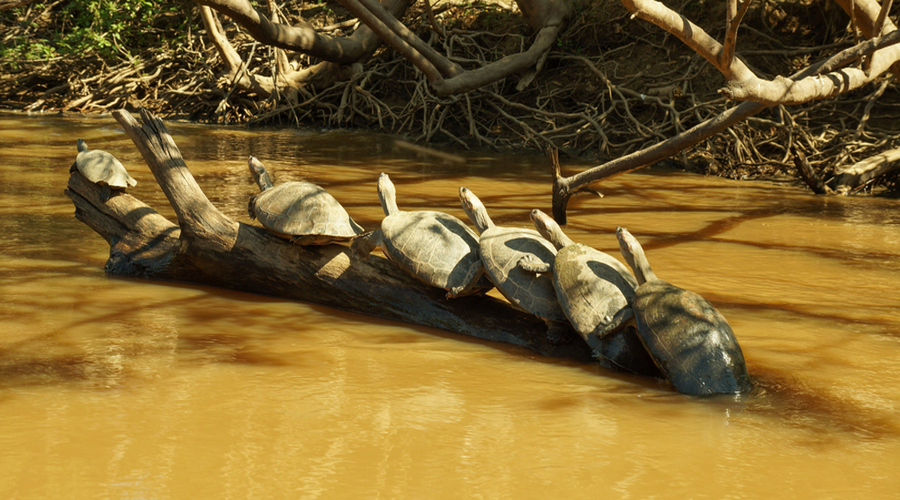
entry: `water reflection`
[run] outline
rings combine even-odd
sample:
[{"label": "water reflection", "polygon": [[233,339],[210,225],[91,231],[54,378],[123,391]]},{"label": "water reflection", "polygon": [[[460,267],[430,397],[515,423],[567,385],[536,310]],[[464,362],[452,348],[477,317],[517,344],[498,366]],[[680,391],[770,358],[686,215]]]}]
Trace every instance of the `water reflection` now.
[{"label": "water reflection", "polygon": [[[594,498],[708,497],[891,498],[899,491],[900,320],[898,291],[900,226],[896,200],[811,197],[781,183],[742,183],[670,173],[622,175],[599,186],[606,198],[575,198],[566,232],[572,239],[618,256],[615,226],[627,226],[644,246],[659,277],[708,297],[731,322],[756,384],[755,392],[739,397],[693,398],[677,394],[660,381],[610,372],[595,365],[540,357],[524,349],[272,298],[199,287],[105,276],[109,245],[72,216],[72,203],[62,194],[78,137],[117,156],[140,182],[130,193],[173,220],[167,201],[129,140],[109,117],[28,118],[4,115],[0,120],[0,297],[0,495],[6,498],[105,497],[261,497]],[[479,192],[497,224],[529,228],[531,208],[549,209],[548,161],[541,156],[493,156],[462,152],[466,165],[436,160],[396,146],[392,138],[345,132],[214,129],[173,122],[169,127],[204,192],[227,215],[248,224],[247,199],[259,191],[246,171],[247,155],[255,154],[283,181],[309,179],[327,188],[366,229],[375,227],[383,217],[374,186],[380,171],[390,173],[404,210],[439,209],[466,220],[456,195],[461,184]]]}]

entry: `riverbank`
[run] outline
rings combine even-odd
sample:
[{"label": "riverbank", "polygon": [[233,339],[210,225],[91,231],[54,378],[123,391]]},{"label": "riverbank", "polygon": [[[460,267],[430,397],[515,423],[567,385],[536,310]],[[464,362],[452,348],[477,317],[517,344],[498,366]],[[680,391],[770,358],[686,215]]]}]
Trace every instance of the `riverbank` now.
[{"label": "riverbank", "polygon": [[[651,24],[631,19],[619,3],[595,3],[570,24],[532,84],[518,93],[514,77],[459,97],[437,98],[421,75],[392,50],[379,50],[352,79],[318,90],[278,93],[265,99],[235,90],[233,83],[220,78],[221,60],[207,38],[196,6],[188,4],[153,18],[143,40],[116,42],[106,58],[98,51],[50,57],[38,61],[4,58],[0,78],[0,108],[51,113],[57,111],[92,113],[144,107],[165,118],[217,124],[284,125],[366,129],[401,135],[412,142],[435,147],[487,148],[495,150],[545,150],[556,146],[565,157],[601,163],[657,143],[732,107],[716,93],[725,81],[707,62]],[[768,110],[666,161],[666,167],[736,179],[797,177],[791,151],[800,147],[820,177],[831,177],[837,168],[899,146],[897,121],[900,93],[890,76],[883,81],[831,100]],[[780,3],[748,12],[738,51],[761,75],[787,74],[852,43],[839,9]],[[434,43],[452,47],[455,56],[471,61],[491,62],[531,44],[531,31],[518,14],[499,4],[440,5],[437,17],[450,34]],[[68,29],[58,7],[41,12],[3,12],[5,38],[26,41],[21,26],[30,22],[29,41],[48,40]],[[291,4],[281,13],[290,20],[302,19],[340,36],[349,28],[326,28],[347,17],[339,3],[308,3]],[[271,74],[273,57],[269,48],[260,46],[227,19],[221,18],[229,40],[254,73]],[[697,1],[683,11],[711,34],[721,38],[721,6]],[[407,25],[425,39],[431,38],[425,14],[415,5],[407,17]],[[865,186],[864,190],[884,189],[896,192],[900,185],[896,173]],[[296,68],[309,66],[308,57],[291,57]]]}]

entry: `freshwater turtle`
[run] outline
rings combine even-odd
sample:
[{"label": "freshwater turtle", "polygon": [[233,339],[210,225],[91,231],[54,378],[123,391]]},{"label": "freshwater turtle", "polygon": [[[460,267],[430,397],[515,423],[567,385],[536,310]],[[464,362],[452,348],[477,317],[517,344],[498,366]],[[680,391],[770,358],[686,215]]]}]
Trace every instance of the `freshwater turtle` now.
[{"label": "freshwater turtle", "polygon": [[318,185],[309,182],[295,181],[274,185],[272,180],[263,164],[251,155],[248,161],[249,168],[262,193],[250,198],[247,211],[252,219],[256,218],[268,230],[279,237],[286,238],[299,245],[322,245],[334,242],[348,241],[363,232],[362,228],[352,220],[345,210],[334,197]]},{"label": "freshwater turtle", "polygon": [[102,190],[100,200],[105,203],[110,197],[112,189],[124,190],[129,186],[135,186],[138,182],[130,176],[123,165],[110,153],[100,150],[89,150],[83,139],[78,139],[77,144],[78,153],[74,162],[70,168],[72,174],[76,169],[90,181],[101,186]]},{"label": "freshwater turtle", "polygon": [[531,229],[496,226],[489,216],[486,209],[479,199],[467,188],[460,187],[460,198],[464,211],[480,233],[479,246],[483,266],[483,270],[501,293],[514,305],[545,320],[550,328],[548,338],[553,342],[560,342],[567,327],[559,324],[568,321],[556,295],[550,275],[536,275],[519,267],[518,262],[527,255],[533,255],[538,261],[547,263],[552,262],[557,250],[536,231]]},{"label": "freshwater turtle", "polygon": [[365,259],[376,246],[380,246],[387,257],[407,273],[430,285],[447,290],[447,297],[451,298],[485,290],[494,286],[478,270],[482,265],[479,253],[478,235],[456,217],[436,211],[400,211],[396,201],[396,191],[388,175],[382,172],[377,183],[378,194],[385,216],[379,229],[354,239],[351,247],[358,258]]},{"label": "freshwater turtle", "polygon": [[633,305],[638,332],[644,345],[667,380],[680,392],[693,395],[746,392],[753,388],[741,349],[726,319],[705,299],[697,294],[674,286],[656,277],[639,243],[626,229],[618,227],[617,236],[622,254],[633,270],[639,284]]},{"label": "freshwater turtle", "polygon": [[575,329],[595,352],[601,364],[608,368],[653,376],[661,376],[653,361],[641,343],[633,328],[626,328],[633,316],[631,304],[638,284],[627,267],[611,256],[584,244],[576,243],[568,237],[554,220],[542,211],[536,209],[531,212],[531,218],[538,232],[559,250],[551,264],[538,260],[531,254],[520,259],[519,266],[528,271],[539,273],[550,273],[558,300],[566,316]]}]

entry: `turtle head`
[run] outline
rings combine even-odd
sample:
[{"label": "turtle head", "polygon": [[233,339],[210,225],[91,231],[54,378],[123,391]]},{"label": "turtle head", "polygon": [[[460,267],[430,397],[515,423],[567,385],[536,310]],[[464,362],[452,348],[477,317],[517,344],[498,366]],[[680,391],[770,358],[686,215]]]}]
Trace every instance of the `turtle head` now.
[{"label": "turtle head", "polygon": [[641,246],[635,237],[625,228],[617,227],[616,234],[622,255],[632,269],[639,286],[648,281],[653,281],[657,279],[655,273],[653,272]]},{"label": "turtle head", "polygon": [[463,210],[471,221],[476,227],[479,233],[481,233],[494,226],[488,214],[486,209],[479,199],[467,187],[461,187],[459,191],[459,195]]},{"label": "turtle head", "polygon": [[385,173],[381,173],[378,180],[377,187],[379,197],[385,215],[387,216],[400,212],[396,202],[396,191],[394,186],[388,175]]},{"label": "turtle head", "polygon": [[265,167],[259,160],[252,156],[249,156],[248,165],[250,172],[258,186],[261,192],[269,188],[273,187],[273,182]]},{"label": "turtle head", "polygon": [[79,138],[77,141],[77,148],[78,152],[81,152],[89,150],[88,149],[87,145],[83,139]]},{"label": "turtle head", "polygon": [[530,217],[537,230],[543,237],[549,241],[558,249],[574,244],[574,242],[564,234],[558,223],[552,218],[541,210],[535,209],[531,212]]}]

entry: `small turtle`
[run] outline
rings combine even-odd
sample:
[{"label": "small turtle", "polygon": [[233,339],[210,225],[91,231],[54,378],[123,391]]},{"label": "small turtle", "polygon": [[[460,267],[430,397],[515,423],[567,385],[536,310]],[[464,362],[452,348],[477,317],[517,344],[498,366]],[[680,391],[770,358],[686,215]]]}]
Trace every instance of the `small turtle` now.
[{"label": "small turtle", "polygon": [[352,220],[345,210],[333,196],[316,184],[298,181],[285,183],[275,186],[264,165],[256,157],[250,156],[248,162],[249,168],[262,193],[250,198],[247,211],[252,219],[256,218],[268,230],[279,237],[290,239],[292,243],[303,245],[323,245],[335,242],[346,242],[363,232],[362,228]]},{"label": "small turtle", "polygon": [[373,231],[354,239],[351,247],[358,258],[365,259],[376,246],[380,246],[385,255],[399,267],[411,275],[428,284],[448,291],[447,299],[486,290],[494,286],[479,271],[482,265],[479,253],[478,235],[456,217],[436,211],[400,211],[396,201],[396,191],[388,175],[382,172],[377,183],[378,193],[385,215],[379,230]]},{"label": "small turtle", "polygon": [[124,191],[129,186],[135,186],[138,182],[130,176],[123,165],[110,153],[100,150],[89,150],[83,139],[78,139],[77,144],[78,153],[74,162],[70,168],[72,174],[76,169],[90,181],[101,186],[102,190],[100,200],[105,203],[110,197],[112,189]]},{"label": "small turtle", "polygon": [[480,233],[479,245],[484,271],[500,292],[514,305],[547,321],[549,329],[548,339],[555,343],[561,342],[563,333],[568,328],[560,323],[567,323],[567,318],[557,299],[551,277],[547,275],[536,275],[519,267],[518,262],[527,255],[533,255],[537,261],[547,263],[552,262],[557,250],[535,230],[497,226],[493,223],[481,201],[467,188],[461,186],[460,195],[463,209]]},{"label": "small turtle", "polygon": [[622,254],[633,270],[639,284],[633,305],[638,332],[646,348],[665,377],[679,392],[692,395],[745,392],[753,388],[741,349],[726,319],[705,299],[697,294],[674,286],[656,277],[639,243],[626,229],[618,227],[617,236]]},{"label": "small turtle", "polygon": [[[611,256],[587,245],[576,243],[568,237],[554,220],[542,211],[536,209],[531,212],[531,218],[538,232],[559,250],[551,264],[540,261],[530,255],[521,258],[518,265],[528,271],[539,273],[551,273],[556,295],[565,314],[575,329],[595,352],[603,366],[612,369],[653,376],[662,376],[632,328],[625,328],[634,317],[630,304],[634,299],[638,284],[627,267]],[[624,329],[619,335],[609,335]]]}]

